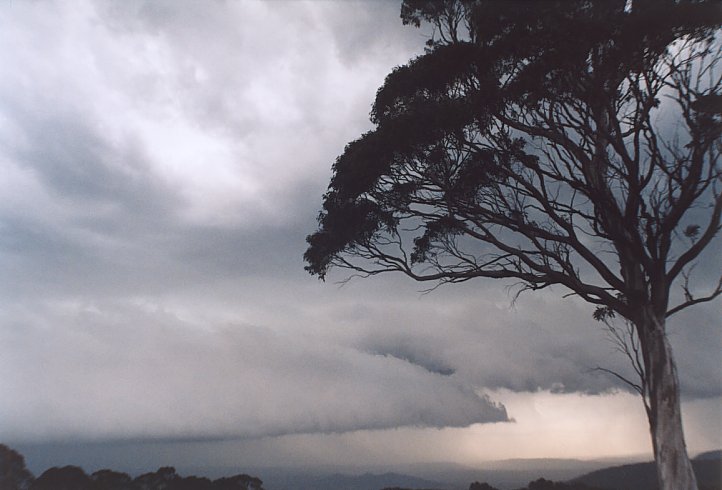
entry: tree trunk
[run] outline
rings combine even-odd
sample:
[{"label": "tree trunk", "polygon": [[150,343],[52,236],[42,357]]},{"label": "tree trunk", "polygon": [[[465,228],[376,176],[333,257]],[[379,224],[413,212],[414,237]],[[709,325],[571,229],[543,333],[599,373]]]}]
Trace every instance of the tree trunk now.
[{"label": "tree trunk", "polygon": [[637,327],[644,357],[648,396],[648,417],[660,490],[698,490],[697,482],[687,453],[681,418],[679,383],[671,348],[665,330],[665,321],[646,311]]}]

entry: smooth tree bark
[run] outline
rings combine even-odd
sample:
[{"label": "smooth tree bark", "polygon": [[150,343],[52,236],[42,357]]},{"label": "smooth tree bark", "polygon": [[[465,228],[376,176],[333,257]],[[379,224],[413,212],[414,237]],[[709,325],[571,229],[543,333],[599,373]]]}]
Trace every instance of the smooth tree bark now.
[{"label": "smooth tree bark", "polygon": [[667,319],[678,312],[721,296],[722,278],[710,284],[708,266],[700,283],[691,272],[719,231],[722,208],[722,170],[720,163],[722,125],[719,8],[715,2],[550,1],[538,2],[443,1],[404,0],[401,13],[404,23],[418,25],[427,22],[435,28],[425,54],[392,71],[377,94],[371,115],[376,128],[350,143],[336,162],[319,218],[319,230],[308,237],[307,270],[323,279],[330,268],[341,267],[363,276],[394,272],[438,284],[487,278],[515,280],[520,292],[558,285],[595,306],[593,316],[611,326],[618,320],[629,326],[629,336],[615,334],[639,375],[638,383],[618,376],[642,395],[649,422],[660,485],[663,490],[696,489],[697,485],[686,450],[681,418],[679,382],[666,330]]},{"label": "smooth tree bark", "polygon": [[644,336],[641,344],[644,351],[645,373],[649,387],[648,401],[649,405],[648,416],[652,439],[654,456],[658,466],[658,478],[663,489],[677,488],[683,490],[697,489],[696,478],[687,453],[682,425],[678,378],[670,344],[664,329],[664,321],[650,316],[647,325],[641,328]]}]

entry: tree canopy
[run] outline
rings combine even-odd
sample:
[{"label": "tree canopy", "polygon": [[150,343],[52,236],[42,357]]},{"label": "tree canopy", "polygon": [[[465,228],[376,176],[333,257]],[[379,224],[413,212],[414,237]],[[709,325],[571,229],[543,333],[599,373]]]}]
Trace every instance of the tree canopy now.
[{"label": "tree canopy", "polygon": [[[625,2],[520,2],[512,16],[496,2],[477,2],[464,13],[474,37],[444,36],[454,42],[436,44],[429,52],[394,70],[378,91],[370,116],[377,127],[349,144],[333,166],[334,172],[319,219],[319,231],[308,237],[307,270],[323,278],[331,266],[340,266],[368,274],[398,270],[418,280],[456,282],[478,277],[517,278],[532,290],[559,283],[606,310],[628,315],[627,302],[636,292],[614,261],[633,260],[648,278],[664,270],[663,293],[716,235],[722,205],[719,190],[720,83],[716,63],[719,51],[710,22],[717,5],[678,4],[624,11]],[[437,2],[406,2],[402,15],[407,22],[417,22],[424,12],[413,5],[442,5]],[[687,298],[671,314],[701,299]],[[684,131],[660,123],[676,119]]]},{"label": "tree canopy", "polygon": [[17,490],[28,490],[34,479],[34,477],[26,467],[24,457],[16,451],[3,444],[0,444],[0,489]]},{"label": "tree canopy", "polygon": [[[419,281],[454,283],[481,277],[513,280],[522,292],[558,285],[596,306],[593,317],[606,321],[621,316],[637,339],[624,346],[641,380],[629,383],[644,397],[662,489],[696,489],[683,438],[677,373],[664,322],[670,315],[722,295],[722,276],[717,259],[696,284],[691,271],[719,231],[722,212],[722,169],[719,161],[722,130],[721,7],[716,1],[563,1],[405,0],[400,13],[405,24],[430,23],[435,30],[425,53],[391,72],[377,93],[370,116],[376,127],[348,145],[335,162],[316,232],[307,237],[306,269],[323,279],[332,267],[346,268],[364,276],[397,271]],[[616,340],[627,340],[614,329]]]}]

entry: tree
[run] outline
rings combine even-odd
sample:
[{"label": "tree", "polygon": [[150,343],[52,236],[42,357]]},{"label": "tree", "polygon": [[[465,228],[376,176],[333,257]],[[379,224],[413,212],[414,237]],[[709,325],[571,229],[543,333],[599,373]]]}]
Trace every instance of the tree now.
[{"label": "tree", "polygon": [[722,202],[721,152],[722,102],[720,72],[719,3],[684,1],[554,1],[536,2],[449,0],[444,2],[405,0],[401,12],[404,23],[416,25],[429,21],[436,29],[425,54],[394,70],[377,93],[370,117],[376,127],[348,145],[336,162],[319,218],[319,230],[307,238],[306,269],[323,279],[331,267],[342,267],[363,276],[398,271],[418,281],[457,283],[479,278],[508,279],[519,284],[519,292],[560,286],[595,306],[594,317],[601,320],[621,319],[633,327],[640,369],[639,389],[644,398],[661,489],[696,489],[696,484],[684,442],[677,371],[666,332],[666,318],[722,294],[722,281],[693,283],[691,270],[719,231]]},{"label": "tree", "polygon": [[128,474],[108,469],[103,469],[95,472],[90,475],[90,479],[94,482],[97,490],[137,490],[137,487],[133,483],[133,479]]},{"label": "tree", "polygon": [[66,466],[62,467],[53,467],[47,470],[38,477],[30,486],[30,490],[96,490],[95,484],[81,468],[76,466]]},{"label": "tree", "polygon": [[142,474],[134,479],[134,484],[141,490],[171,490],[174,483],[180,478],[173,467],[168,466],[159,468],[156,472]]},{"label": "tree", "polygon": [[26,467],[24,458],[21,454],[5,445],[0,444],[0,489],[15,490],[28,490],[34,479],[34,477]]},{"label": "tree", "polygon": [[469,490],[499,490],[485,482],[483,483],[476,482],[472,482],[469,487]]},{"label": "tree", "polygon": [[259,478],[250,476],[246,474],[240,474],[229,477],[224,477],[213,481],[214,488],[218,490],[263,490],[262,482]]}]

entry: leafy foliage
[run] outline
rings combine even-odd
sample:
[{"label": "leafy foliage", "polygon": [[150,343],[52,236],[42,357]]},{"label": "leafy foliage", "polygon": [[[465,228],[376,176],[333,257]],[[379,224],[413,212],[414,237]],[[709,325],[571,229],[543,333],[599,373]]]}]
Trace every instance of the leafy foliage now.
[{"label": "leafy foliage", "polygon": [[66,466],[61,468],[55,467],[48,469],[28,486],[2,486],[2,490],[178,490],[263,490],[262,481],[258,478],[243,474],[211,480],[205,477],[189,476],[185,477],[178,475],[174,467],[163,467],[154,472],[146,473],[134,478],[124,473],[106,469],[97,471],[89,476],[80,468],[76,466]]},{"label": "leafy foliage", "polygon": [[5,445],[0,444],[0,489],[15,490],[28,490],[34,479],[33,476],[26,467],[24,458],[21,454]]},{"label": "leafy foliage", "polygon": [[[722,129],[719,114],[719,41],[716,37],[717,4],[709,2],[635,2],[633,11],[625,10],[626,2],[447,2],[405,1],[401,18],[412,26],[429,21],[446,34],[423,55],[394,70],[377,93],[370,117],[376,128],[349,144],[333,165],[333,174],[319,218],[319,230],[308,237],[307,270],[323,279],[331,266],[340,266],[368,274],[398,270],[415,279],[457,283],[475,277],[516,278],[532,290],[559,283],[599,307],[596,317],[633,316],[627,301],[652,294],[629,281],[638,272],[648,285],[665,270],[663,294],[668,294],[671,284],[719,230],[720,196],[719,140]],[[674,110],[684,123],[685,133],[671,136],[655,123]],[[693,202],[709,203],[705,224],[687,222]],[[695,246],[684,250],[677,236],[695,238]]]}]

